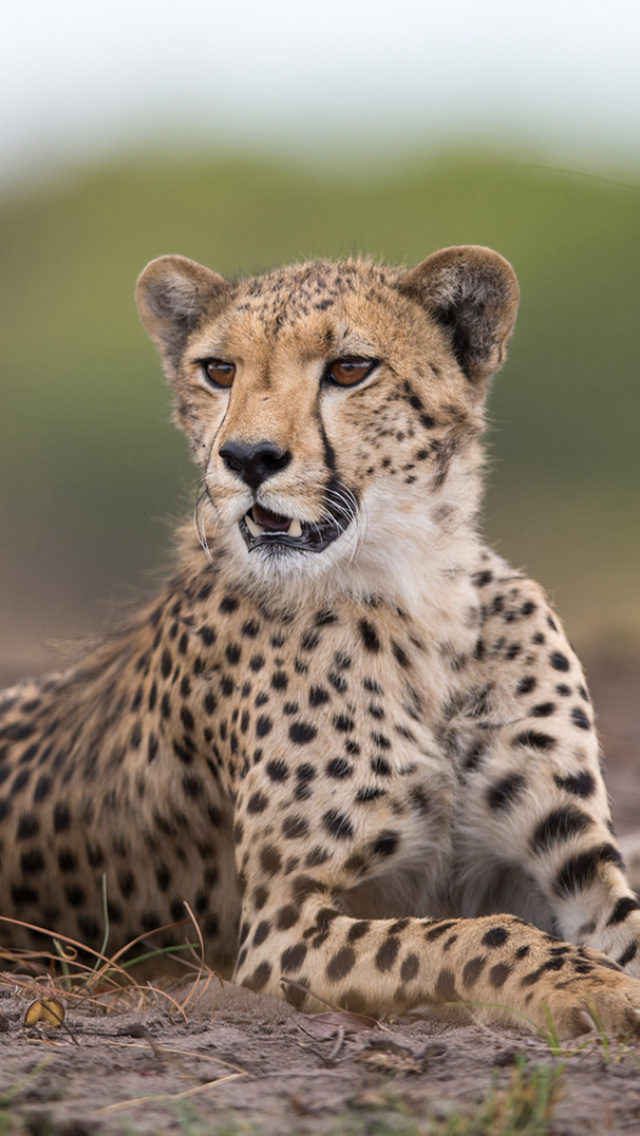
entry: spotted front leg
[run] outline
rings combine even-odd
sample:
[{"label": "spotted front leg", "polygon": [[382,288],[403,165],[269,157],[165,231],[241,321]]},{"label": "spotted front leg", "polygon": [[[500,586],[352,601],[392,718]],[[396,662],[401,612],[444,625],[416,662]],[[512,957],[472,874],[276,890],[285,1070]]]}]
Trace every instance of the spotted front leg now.
[{"label": "spotted front leg", "polygon": [[357,920],[343,915],[319,882],[299,877],[281,890],[278,901],[244,922],[244,943],[236,975],[237,981],[253,989],[283,994],[300,1009],[316,1012],[324,1007],[323,998],[348,1010],[383,1016],[421,1008],[444,1018],[473,1017],[481,1021],[514,1025],[526,1030],[548,1030],[551,1019],[560,1037],[572,1037],[597,1026],[617,1035],[640,1027],[640,982],[628,977],[603,955],[561,942],[511,916],[436,921],[416,918]]},{"label": "spotted front leg", "polygon": [[[459,851],[459,878],[465,880],[467,908],[473,910],[473,897],[489,890],[486,883],[502,874],[508,880],[509,868],[521,868],[523,892],[534,880],[538,894],[544,898],[554,927],[568,940],[603,951],[631,973],[640,976],[640,914],[638,902],[625,877],[622,859],[613,836],[608,803],[601,772],[593,712],[580,665],[541,590],[532,582],[513,575],[487,571],[478,575],[478,587],[484,601],[485,619],[467,689],[467,701],[461,700],[455,722],[457,755],[463,782],[456,839]],[[520,910],[528,910],[525,896]]]}]

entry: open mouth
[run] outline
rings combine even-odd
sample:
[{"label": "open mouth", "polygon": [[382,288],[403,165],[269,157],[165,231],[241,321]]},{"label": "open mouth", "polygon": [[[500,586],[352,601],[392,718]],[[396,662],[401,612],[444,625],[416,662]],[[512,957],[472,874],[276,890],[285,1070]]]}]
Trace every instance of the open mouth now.
[{"label": "open mouth", "polygon": [[287,549],[320,552],[336,539],[345,530],[352,518],[350,513],[330,515],[327,520],[320,522],[308,522],[274,513],[255,503],[239,522],[240,530],[249,551],[259,548]]}]

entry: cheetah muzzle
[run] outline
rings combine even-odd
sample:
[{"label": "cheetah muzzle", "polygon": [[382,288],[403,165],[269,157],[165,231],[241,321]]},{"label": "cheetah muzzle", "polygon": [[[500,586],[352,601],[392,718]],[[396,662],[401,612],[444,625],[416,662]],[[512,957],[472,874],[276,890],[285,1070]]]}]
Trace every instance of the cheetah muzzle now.
[{"label": "cheetah muzzle", "polygon": [[310,262],[233,283],[183,257],[163,256],[146,267],[138,283],[138,305],[173,390],[175,419],[187,436],[201,479],[193,526],[184,526],[175,573],[158,594],[77,665],[60,674],[23,683],[0,698],[0,939],[28,950],[51,942],[38,925],[101,950],[106,896],[111,950],[161,927],[164,946],[182,941],[185,903],[200,925],[208,963],[253,990],[283,994],[305,1011],[331,1004],[375,1015],[421,1010],[545,1030],[551,1017],[561,1038],[598,1026],[617,1035],[640,1028],[640,906],[629,885],[611,827],[591,704],[579,663],[542,589],[485,547],[477,529],[487,382],[503,363],[519,294],[512,267],[491,249],[464,247],[442,250],[409,271],[362,260]]}]

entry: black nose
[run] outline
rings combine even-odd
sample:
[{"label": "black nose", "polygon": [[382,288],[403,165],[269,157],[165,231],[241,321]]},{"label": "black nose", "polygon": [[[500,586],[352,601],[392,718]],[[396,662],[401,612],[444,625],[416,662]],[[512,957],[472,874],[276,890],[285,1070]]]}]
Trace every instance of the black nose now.
[{"label": "black nose", "polygon": [[291,453],[283,450],[275,443],[264,441],[252,444],[230,440],[218,451],[227,468],[238,475],[238,477],[255,490],[266,480],[288,466],[292,457]]}]

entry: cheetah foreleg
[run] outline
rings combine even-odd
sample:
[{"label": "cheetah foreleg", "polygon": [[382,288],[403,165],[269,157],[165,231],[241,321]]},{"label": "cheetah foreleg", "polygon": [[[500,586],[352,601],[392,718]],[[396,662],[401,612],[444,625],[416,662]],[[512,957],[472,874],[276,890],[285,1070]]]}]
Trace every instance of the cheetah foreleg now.
[{"label": "cheetah foreleg", "polygon": [[245,941],[236,974],[237,981],[251,988],[282,994],[305,1012],[326,1009],[323,999],[344,1008],[379,1016],[419,1010],[445,1018],[462,1017],[516,1026],[529,1031],[547,1031],[552,1020],[559,1037],[575,1036],[597,1025],[608,1032],[620,1034],[640,1028],[640,982],[626,975],[604,955],[556,940],[513,916],[436,920],[408,918],[365,921],[346,917],[330,904],[328,896],[311,895],[297,911],[292,904],[275,911],[261,912],[259,919],[245,925]]}]

